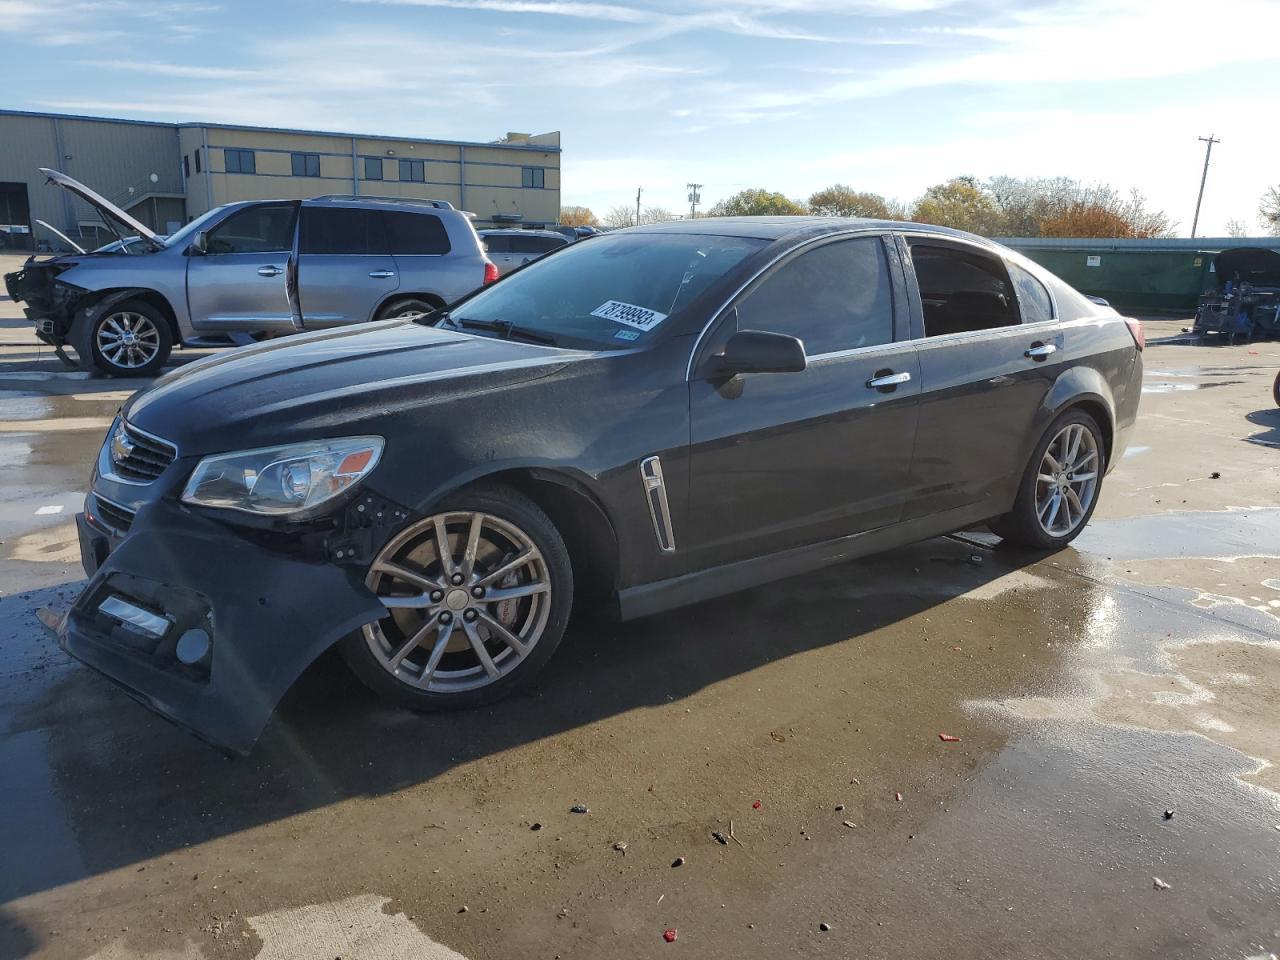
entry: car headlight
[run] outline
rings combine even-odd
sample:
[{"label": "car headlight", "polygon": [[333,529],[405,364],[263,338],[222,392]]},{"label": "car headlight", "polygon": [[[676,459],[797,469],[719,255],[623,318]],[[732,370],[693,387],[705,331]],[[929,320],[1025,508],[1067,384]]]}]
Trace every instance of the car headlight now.
[{"label": "car headlight", "polygon": [[382,437],[365,436],[325,440],[222,454],[206,457],[197,465],[182,494],[182,502],[267,515],[285,515],[309,510],[337,496],[363,479],[378,464],[384,445]]}]

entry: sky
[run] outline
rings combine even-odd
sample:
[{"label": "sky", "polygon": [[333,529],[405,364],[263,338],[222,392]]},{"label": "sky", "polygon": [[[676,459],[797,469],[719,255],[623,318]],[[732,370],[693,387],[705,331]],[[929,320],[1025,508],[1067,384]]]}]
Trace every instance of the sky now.
[{"label": "sky", "polygon": [[509,131],[562,133],[562,204],[586,204],[598,214],[636,201],[687,213],[686,183],[701,182],[704,207],[747,187],[760,187],[800,198],[835,182],[910,202],[928,186],[956,175],[1064,176],[1140,191],[1189,235],[1204,156],[1203,136],[1216,136],[1198,234],[1222,235],[1233,218],[1258,235],[1257,205],[1266,187],[1279,184],[1280,0],[882,0],[312,0],[305,2],[122,0],[0,0],[0,36],[6,67],[1,107],[168,121],[208,121],[479,141],[495,140]]}]

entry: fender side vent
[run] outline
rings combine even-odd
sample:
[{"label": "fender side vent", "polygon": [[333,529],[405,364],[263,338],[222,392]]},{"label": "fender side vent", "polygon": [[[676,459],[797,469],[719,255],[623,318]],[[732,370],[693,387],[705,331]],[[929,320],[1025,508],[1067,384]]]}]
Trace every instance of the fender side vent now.
[{"label": "fender side vent", "polygon": [[644,491],[654,528],[659,550],[664,553],[672,553],[676,549],[673,529],[660,458],[655,455],[640,462],[640,472]]}]

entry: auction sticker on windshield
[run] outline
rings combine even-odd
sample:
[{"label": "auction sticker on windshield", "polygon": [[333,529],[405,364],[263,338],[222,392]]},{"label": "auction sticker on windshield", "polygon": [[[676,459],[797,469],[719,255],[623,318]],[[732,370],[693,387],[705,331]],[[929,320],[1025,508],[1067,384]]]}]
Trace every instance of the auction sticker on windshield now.
[{"label": "auction sticker on windshield", "polygon": [[666,319],[668,315],[639,306],[618,301],[610,300],[591,311],[591,315],[614,321],[642,331],[650,330]]}]

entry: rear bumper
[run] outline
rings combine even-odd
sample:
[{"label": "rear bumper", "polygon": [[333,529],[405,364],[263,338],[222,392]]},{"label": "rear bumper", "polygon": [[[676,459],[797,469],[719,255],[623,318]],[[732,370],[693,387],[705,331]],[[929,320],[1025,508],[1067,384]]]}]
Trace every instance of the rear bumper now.
[{"label": "rear bumper", "polygon": [[[269,551],[219,524],[163,502],[141,507],[127,536],[115,539],[81,516],[77,516],[82,558],[91,578],[59,629],[59,643],[69,654],[107,676],[140,702],[210,743],[243,754],[253,746],[280,698],[309,664],[338,639],[384,614],[384,609],[352,568],[304,561]],[[161,620],[161,629],[149,632],[101,610],[102,603],[114,597]],[[183,662],[177,647],[185,635],[207,637],[207,654],[193,662]]]}]

